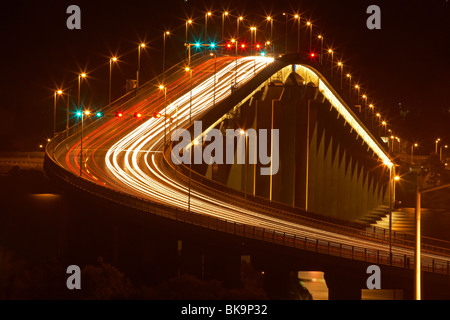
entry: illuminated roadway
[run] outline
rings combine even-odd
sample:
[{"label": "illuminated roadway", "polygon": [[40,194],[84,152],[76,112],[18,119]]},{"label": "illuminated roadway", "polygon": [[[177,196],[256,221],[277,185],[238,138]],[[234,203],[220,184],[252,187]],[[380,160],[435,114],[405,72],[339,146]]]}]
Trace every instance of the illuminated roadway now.
[{"label": "illuminated roadway", "polygon": [[[239,85],[247,82],[257,73],[273,61],[272,57],[258,57],[218,57],[207,60],[194,67],[190,78],[189,72],[167,85],[166,100],[163,92],[156,87],[151,94],[128,110],[124,110],[124,118],[105,117],[100,124],[86,131],[83,140],[83,177],[110,188],[182,209],[188,210],[189,188],[185,182],[178,181],[164,171],[162,167],[165,133],[168,142],[174,128],[185,128],[193,121],[198,118],[208,109],[231,94],[231,86],[236,78]],[[310,227],[272,215],[264,209],[259,210],[247,209],[242,205],[221,201],[219,197],[208,196],[192,188],[190,194],[190,211],[244,224],[293,235],[300,237],[305,237],[387,252],[389,251],[389,244],[331,231],[326,231]],[[77,175],[80,171],[79,164],[80,142],[75,135],[58,146],[56,156],[59,165]],[[413,249],[394,246],[391,253],[401,255],[414,255]],[[422,253],[423,261],[428,258],[449,261],[449,257],[436,254]],[[132,116],[136,111],[144,115],[143,119],[137,119]],[[162,116],[158,118],[151,116],[158,111]],[[167,101],[167,107],[164,111],[164,102]],[[211,70],[216,70],[215,76]]]}]

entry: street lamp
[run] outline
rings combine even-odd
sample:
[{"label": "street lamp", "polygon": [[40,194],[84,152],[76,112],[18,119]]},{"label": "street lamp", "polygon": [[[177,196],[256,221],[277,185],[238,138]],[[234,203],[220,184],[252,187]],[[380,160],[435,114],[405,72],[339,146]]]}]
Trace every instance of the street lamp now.
[{"label": "street lamp", "polygon": [[207,40],[207,18],[211,16],[212,14],[212,12],[207,12],[205,15],[205,37],[204,41],[206,44]]},{"label": "street lamp", "polygon": [[394,167],[393,163],[386,161],[384,163],[389,169],[389,182],[388,187],[389,191],[389,201],[388,205],[389,219],[389,258],[391,264],[392,262],[392,192],[393,194],[392,189],[393,189],[392,185],[394,182],[393,174]]},{"label": "street lamp", "polygon": [[230,12],[226,11],[224,13],[223,11],[222,18],[222,42],[225,42],[224,33],[224,23],[225,17],[228,17],[229,13]]},{"label": "street lamp", "polygon": [[337,64],[340,69],[340,87],[342,91],[343,79],[343,74],[342,76],[343,70],[343,64],[340,60]]},{"label": "street lamp", "polygon": [[53,157],[54,155],[55,149],[55,145],[56,127],[56,111],[57,95],[62,95],[62,90],[58,90],[54,92],[54,110],[53,114],[54,118],[53,125]]},{"label": "street lamp", "polygon": [[359,105],[360,91],[360,87],[357,83],[355,86],[355,88],[357,91],[357,105],[360,109],[360,113],[361,112],[360,103]]},{"label": "street lamp", "polygon": [[81,110],[76,113],[80,116],[81,116],[81,127],[80,146],[80,156],[79,160],[80,172],[80,177],[82,176],[82,172],[83,154],[83,138],[84,120],[84,116],[88,116],[90,115],[90,111],[84,111],[84,112]]},{"label": "street lamp", "polygon": [[333,77],[333,66],[334,68],[333,63],[333,59],[334,53],[332,49],[328,49],[328,52],[331,56],[331,77]]},{"label": "street lamp", "polygon": [[189,54],[190,54],[190,52],[188,53],[188,49],[190,51],[190,46],[188,44],[188,29],[189,25],[192,25],[193,21],[192,19],[188,19],[186,22],[186,26],[185,39],[185,45],[187,49],[186,54]]},{"label": "street lamp", "polygon": [[118,61],[117,57],[112,57],[111,59],[110,57],[110,61],[109,66],[110,64],[109,73],[109,104],[111,104],[111,86],[112,70],[112,64],[113,62],[117,62]]},{"label": "street lamp", "polygon": [[210,55],[213,56],[214,56],[214,78],[213,95],[213,107],[215,107],[215,100],[216,84],[216,59],[217,57],[215,52],[211,52]]},{"label": "street lamp", "polygon": [[237,19],[237,29],[236,36],[237,42],[240,38],[239,29],[240,22],[243,21],[244,18],[241,16],[240,15]]},{"label": "street lamp", "polygon": [[374,125],[373,121],[374,117],[373,115],[374,111],[374,106],[373,104],[369,104],[369,108],[371,109],[371,125],[373,130]]},{"label": "street lamp", "polygon": [[346,76],[349,80],[349,100],[351,100],[352,85],[351,78],[351,74],[347,73]]},{"label": "street lamp", "polygon": [[421,300],[421,195],[424,193],[435,191],[445,188],[449,188],[450,184],[446,184],[439,186],[433,187],[426,189],[421,189],[419,183],[417,183],[416,196],[415,224],[416,228],[415,251],[415,300]]},{"label": "street lamp", "polygon": [[419,144],[415,143],[411,145],[411,166],[413,163],[413,157],[414,147],[416,147],[417,149],[418,145]]},{"label": "street lamp", "polygon": [[247,138],[248,138],[247,134],[245,130],[241,129],[240,132],[241,135],[245,135],[245,157],[244,178],[244,198],[247,199],[247,163],[248,147]]},{"label": "street lamp", "polygon": [[[190,89],[189,108],[189,125],[193,124],[192,123],[192,72],[192,68],[188,67],[186,67],[184,71],[189,72],[190,80]],[[189,152],[190,161],[189,164],[189,175],[188,194],[188,211],[190,214],[190,205],[191,187],[191,173],[192,169],[191,168],[192,159],[191,154],[192,156],[192,148]],[[192,147],[192,143],[190,147],[191,149]]]},{"label": "street lamp", "polygon": [[297,47],[297,52],[300,52],[300,29],[301,19],[300,15],[296,14],[294,16],[295,19],[298,19],[298,23],[297,38],[298,38],[297,41],[298,42]]},{"label": "street lamp", "polygon": [[136,89],[140,88],[139,87],[140,79],[140,71],[141,57],[140,59],[141,54],[141,50],[143,50],[146,46],[145,42],[138,45],[138,67],[137,74]]},{"label": "street lamp", "polygon": [[273,38],[273,18],[269,16],[265,19],[270,22],[270,40],[266,42],[266,44],[268,43],[270,44],[272,42]]},{"label": "street lamp", "polygon": [[287,53],[288,41],[288,15],[287,13],[283,13],[283,16],[285,16],[285,53]]},{"label": "street lamp", "polygon": [[86,78],[87,76],[87,74],[83,72],[84,73],[79,74],[78,77],[78,95],[77,106],[80,111],[81,109],[80,100],[81,80]]},{"label": "street lamp", "polygon": [[435,152],[437,155],[438,151],[438,143],[439,143],[441,139],[439,137],[435,142]]},{"label": "street lamp", "polygon": [[366,120],[367,117],[367,95],[365,94],[363,94],[362,97],[364,100],[364,116]]},{"label": "street lamp", "polygon": [[387,124],[386,121],[382,121],[382,126],[384,126],[384,133],[386,137]]},{"label": "street lamp", "polygon": [[309,51],[313,50],[312,49],[312,23],[309,21],[308,20],[306,24],[310,29],[310,38]]},{"label": "street lamp", "polygon": [[322,66],[323,62],[323,37],[322,35],[318,35],[318,39],[320,39],[321,43],[320,58],[320,63]]},{"label": "street lamp", "polygon": [[[256,27],[252,26],[251,28],[250,26],[251,35],[251,39],[250,41],[253,48],[252,50],[254,50],[256,45]],[[254,37],[253,39],[253,35],[254,33]]]},{"label": "street lamp", "polygon": [[160,85],[159,88],[160,90],[164,90],[164,145],[166,145],[166,120],[167,116],[166,114],[167,104],[166,106],[167,98],[167,87],[163,85]]},{"label": "street lamp", "polygon": [[169,31],[165,31],[163,34],[163,85],[165,85],[165,50],[166,36],[169,36],[170,34],[170,32]]},{"label": "street lamp", "polygon": [[444,148],[448,148],[448,145],[445,145],[444,147],[444,145],[440,147],[440,161],[442,161],[443,149]]}]

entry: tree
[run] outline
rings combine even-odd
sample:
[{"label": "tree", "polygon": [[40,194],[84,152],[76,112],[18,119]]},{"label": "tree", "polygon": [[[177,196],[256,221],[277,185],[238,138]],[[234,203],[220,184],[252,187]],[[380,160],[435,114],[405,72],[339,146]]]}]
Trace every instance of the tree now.
[{"label": "tree", "polygon": [[445,166],[440,160],[438,155],[432,152],[428,157],[422,164],[422,168],[420,174],[421,177],[424,178],[424,183],[432,186],[436,186],[448,183],[450,182],[450,174],[446,171]]}]

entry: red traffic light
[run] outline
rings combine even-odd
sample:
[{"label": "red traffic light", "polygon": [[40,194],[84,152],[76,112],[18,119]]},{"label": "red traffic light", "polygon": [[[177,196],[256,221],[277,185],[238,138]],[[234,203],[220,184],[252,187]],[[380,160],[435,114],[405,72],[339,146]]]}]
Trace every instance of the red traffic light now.
[{"label": "red traffic light", "polygon": [[318,57],[318,54],[315,52],[310,52],[309,56],[311,60],[315,59],[314,60]]},{"label": "red traffic light", "polygon": [[123,113],[118,111],[115,113],[115,116],[121,118],[119,117],[123,117]]},{"label": "red traffic light", "polygon": [[135,112],[134,115],[135,118],[141,118],[142,116],[142,114],[138,112]]}]

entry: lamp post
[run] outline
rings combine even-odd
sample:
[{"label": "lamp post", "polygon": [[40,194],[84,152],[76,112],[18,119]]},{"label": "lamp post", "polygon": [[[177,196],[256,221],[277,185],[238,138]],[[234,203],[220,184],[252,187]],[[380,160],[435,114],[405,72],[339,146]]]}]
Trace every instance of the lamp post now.
[{"label": "lamp post", "polygon": [[113,62],[117,62],[117,57],[112,57],[111,59],[110,57],[109,70],[109,104],[111,104],[111,87],[112,71],[112,64]]},{"label": "lamp post", "polygon": [[188,19],[186,22],[186,25],[185,40],[186,47],[188,43],[188,32],[189,24],[190,26],[193,22],[193,20],[192,19]]},{"label": "lamp post", "polygon": [[207,12],[205,15],[205,32],[204,41],[206,44],[207,40],[207,22],[208,16],[209,18],[212,14],[211,12]]},{"label": "lamp post", "polygon": [[389,169],[389,178],[388,187],[389,199],[388,203],[389,223],[389,259],[391,265],[392,263],[392,203],[393,187],[394,179],[399,181],[399,177],[394,177],[394,164],[390,162],[386,162],[384,163]]},{"label": "lamp post", "polygon": [[342,76],[343,70],[343,63],[340,61],[337,63],[339,68],[340,68],[340,87],[342,91],[343,81],[343,74]]},{"label": "lamp post", "polygon": [[[361,107],[360,106],[359,102],[360,94],[360,87],[357,83],[355,86],[355,88],[357,91],[357,106]],[[361,109],[360,110],[361,112]]]},{"label": "lamp post", "polygon": [[287,53],[288,49],[287,50],[288,44],[288,15],[287,13],[283,13],[283,14],[285,17],[285,53]]},{"label": "lamp post", "polygon": [[331,54],[331,77],[333,77],[333,67],[334,67],[333,63],[334,51],[332,49],[328,49],[328,53]]},{"label": "lamp post", "polygon": [[166,40],[166,36],[169,36],[170,34],[170,32],[169,31],[165,31],[163,34],[163,85],[165,85],[165,54]]},{"label": "lamp post", "polygon": [[296,14],[294,16],[295,19],[298,19],[297,34],[297,52],[300,52],[300,29],[301,19],[300,15]]},{"label": "lamp post", "polygon": [[382,121],[382,126],[384,126],[384,134],[386,137],[387,131],[387,122],[386,121]]},{"label": "lamp post", "polygon": [[[254,51],[256,46],[256,27],[252,26],[250,29],[251,33],[251,41],[250,41],[253,48],[252,47],[252,51]],[[253,36],[254,33],[254,38]]]},{"label": "lamp post", "polygon": [[167,117],[166,113],[167,105],[166,106],[167,98],[167,87],[163,85],[160,85],[159,88],[160,90],[164,90],[164,145],[166,145],[166,121]]},{"label": "lamp post", "polygon": [[318,35],[318,40],[319,38],[321,42],[320,57],[320,63],[322,66],[323,62],[323,37],[322,35]]},{"label": "lamp post", "polygon": [[87,74],[83,72],[84,73],[79,74],[78,77],[78,90],[77,105],[78,109],[80,109],[81,111],[80,98],[81,84],[81,80],[87,77]]},{"label": "lamp post", "polygon": [[55,150],[55,146],[56,128],[56,109],[57,99],[57,95],[62,95],[62,90],[58,90],[54,92],[54,103],[53,120],[53,155],[54,157]]},{"label": "lamp post", "polygon": [[371,122],[372,130],[374,126],[373,121],[374,117],[373,116],[374,110],[374,106],[373,104],[369,104],[369,108],[371,109]]},{"label": "lamp post", "polygon": [[79,162],[80,170],[80,177],[82,176],[82,172],[83,154],[83,139],[84,121],[84,115],[89,116],[90,112],[91,111],[84,111],[84,113],[81,109],[79,112],[79,114],[81,117],[81,127],[80,146],[80,158]]},{"label": "lamp post", "polygon": [[349,100],[351,100],[352,85],[351,78],[351,74],[347,73],[346,76],[349,80]]},{"label": "lamp post", "polygon": [[363,94],[362,97],[364,100],[364,117],[366,120],[367,116],[367,95],[365,94]]},{"label": "lamp post", "polygon": [[186,51],[186,55],[190,55],[190,47],[188,43],[188,32],[189,24],[190,26],[193,22],[193,20],[192,19],[188,19],[187,21],[186,19],[185,37],[185,45],[187,50]]},{"label": "lamp post", "polygon": [[241,129],[240,132],[241,135],[245,135],[245,158],[244,177],[244,195],[245,201],[247,198],[247,159],[248,151],[247,134],[245,130]]},{"label": "lamp post", "polygon": [[136,89],[140,88],[139,87],[140,81],[140,73],[141,55],[141,50],[145,48],[146,46],[145,42],[138,45],[138,65],[137,74]]},{"label": "lamp post", "polygon": [[413,163],[413,157],[414,147],[416,147],[417,149],[418,145],[419,144],[415,143],[411,145],[411,166]]},{"label": "lamp post", "polygon": [[66,108],[66,138],[68,138],[69,137],[70,117],[69,118],[70,110],[70,95],[68,91],[67,95]]},{"label": "lamp post", "polygon": [[[190,82],[190,89],[189,108],[189,124],[191,127],[192,121],[192,68],[188,67],[185,68],[186,72],[189,72]],[[188,193],[188,211],[190,214],[190,206],[191,186],[191,176],[192,150],[192,143],[190,148],[189,155],[190,159],[189,166],[189,174]]]},{"label": "lamp post", "polygon": [[441,146],[440,149],[440,161],[442,161],[443,152],[443,148],[448,148],[448,145],[443,146],[445,145]]},{"label": "lamp post", "polygon": [[421,300],[421,195],[424,193],[436,191],[445,188],[449,188],[450,184],[447,184],[426,189],[421,189],[419,183],[417,183],[416,194],[416,199],[415,222],[416,231],[415,248],[415,300]]},{"label": "lamp post", "polygon": [[[237,27],[236,36],[236,40],[237,42],[240,38],[239,29],[240,22],[243,21],[244,18],[241,16],[240,15],[237,19]],[[236,43],[236,48],[237,48],[237,44]],[[236,50],[236,55],[237,53],[237,49]]]},{"label": "lamp post", "polygon": [[225,16],[226,18],[229,14],[228,11],[224,11],[226,12],[223,12],[222,17],[222,42],[225,42],[224,32],[224,28]]},{"label": "lamp post", "polygon": [[271,42],[272,44],[273,38],[273,18],[269,16],[265,19],[270,22],[270,40],[265,42],[267,43],[265,44],[267,44],[268,41],[270,45]]},{"label": "lamp post", "polygon": [[435,152],[437,155],[438,151],[438,143],[439,143],[441,139],[439,137],[435,142]]},{"label": "lamp post", "polygon": [[378,123],[377,128],[378,126],[379,135],[381,135],[380,127],[380,123],[379,123],[381,118],[381,114],[379,113],[377,113],[376,116],[378,119]]},{"label": "lamp post", "polygon": [[306,25],[310,28],[310,32],[309,51],[313,50],[312,49],[312,23],[309,21],[307,21]]}]

